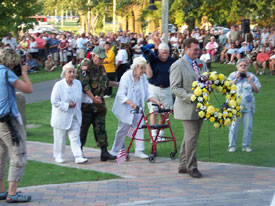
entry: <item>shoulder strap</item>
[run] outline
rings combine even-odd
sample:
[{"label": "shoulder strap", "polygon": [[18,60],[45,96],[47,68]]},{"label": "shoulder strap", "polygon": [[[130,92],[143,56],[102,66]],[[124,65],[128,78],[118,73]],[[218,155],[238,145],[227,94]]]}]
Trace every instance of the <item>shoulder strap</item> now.
[{"label": "shoulder strap", "polygon": [[[8,100],[10,101],[10,96],[8,86],[9,82],[8,84],[8,70],[6,70],[5,74],[6,84],[8,96]],[[11,109],[11,105],[10,108],[10,113],[12,113]]]}]

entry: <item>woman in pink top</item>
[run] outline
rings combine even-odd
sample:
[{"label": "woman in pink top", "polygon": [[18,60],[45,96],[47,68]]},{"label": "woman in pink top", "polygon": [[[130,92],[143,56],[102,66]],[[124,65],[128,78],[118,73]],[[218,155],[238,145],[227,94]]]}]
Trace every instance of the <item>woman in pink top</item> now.
[{"label": "woman in pink top", "polygon": [[44,62],[45,58],[45,40],[43,38],[43,34],[38,33],[36,39],[35,39],[37,44],[38,50],[38,59],[41,64]]},{"label": "woman in pink top", "polygon": [[207,51],[211,56],[212,63],[215,59],[215,54],[217,50],[218,46],[218,45],[215,41],[215,37],[213,36],[212,35],[211,40],[209,43],[208,42],[205,48],[207,49]]}]

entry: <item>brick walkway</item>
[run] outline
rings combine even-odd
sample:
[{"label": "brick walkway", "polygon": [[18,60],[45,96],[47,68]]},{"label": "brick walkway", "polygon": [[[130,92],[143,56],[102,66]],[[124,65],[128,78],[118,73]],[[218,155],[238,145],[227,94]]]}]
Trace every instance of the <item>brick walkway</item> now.
[{"label": "brick walkway", "polygon": [[[154,206],[182,206],[189,205],[195,206],[199,205],[208,206],[230,206],[234,205],[243,206],[270,206],[275,190],[275,168],[258,167],[230,164],[210,163],[199,162],[199,168],[204,176],[202,179],[196,179],[177,173],[178,160],[173,161],[167,158],[161,158],[157,157],[157,161],[153,164],[148,162],[148,160],[142,160],[131,157],[130,161],[126,162],[119,166],[114,162],[99,162],[99,150],[85,148],[85,156],[89,157],[89,163],[82,165],[76,165],[69,147],[67,146],[65,162],[63,166],[87,169],[116,174],[124,178],[103,181],[74,183],[53,185],[37,186],[23,188],[20,190],[32,195],[33,201],[26,205],[43,205],[47,206],[72,205],[93,205],[97,206],[106,205],[129,206],[143,206],[147,205]],[[52,145],[35,142],[28,142],[28,159],[33,160],[38,160],[42,162],[54,163],[52,156]],[[4,201],[0,201],[0,205],[5,205]]]}]

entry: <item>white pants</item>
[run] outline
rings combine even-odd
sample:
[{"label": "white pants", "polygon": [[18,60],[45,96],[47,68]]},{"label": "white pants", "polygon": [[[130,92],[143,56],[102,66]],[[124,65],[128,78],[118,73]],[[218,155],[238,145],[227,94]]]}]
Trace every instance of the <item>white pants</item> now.
[{"label": "white pants", "polygon": [[[140,114],[134,114],[134,117],[132,125],[124,123],[120,121],[119,121],[118,125],[118,129],[117,129],[114,142],[112,148],[111,152],[113,155],[117,155],[120,150],[123,146],[125,138],[130,128],[131,127],[136,128],[140,119],[142,115]],[[137,152],[144,151],[145,147],[144,146],[144,141],[135,140],[135,152]],[[144,139],[144,129],[138,129],[136,134],[135,138],[140,139]],[[141,127],[144,123],[143,119],[139,127]]]},{"label": "white pants", "polygon": [[53,128],[54,144],[54,149],[53,154],[54,152],[54,158],[64,158],[65,152],[66,146],[65,148],[66,138],[67,134],[68,134],[70,142],[71,149],[73,153],[74,157],[83,157],[83,154],[81,149],[80,136],[79,137],[80,131],[80,127],[76,127],[78,128],[74,128],[67,130]]},{"label": "white pants", "polygon": [[68,51],[64,50],[59,52],[60,62],[67,62],[67,52]]}]

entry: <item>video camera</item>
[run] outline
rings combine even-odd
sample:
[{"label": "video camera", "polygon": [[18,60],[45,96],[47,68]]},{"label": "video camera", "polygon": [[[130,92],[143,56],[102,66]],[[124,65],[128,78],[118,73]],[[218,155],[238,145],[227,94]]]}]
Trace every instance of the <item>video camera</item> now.
[{"label": "video camera", "polygon": [[240,74],[240,78],[246,78],[247,77],[246,73],[242,72]]},{"label": "video camera", "polygon": [[19,64],[15,66],[12,70],[19,78],[22,74],[21,65]]}]

